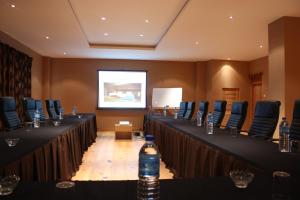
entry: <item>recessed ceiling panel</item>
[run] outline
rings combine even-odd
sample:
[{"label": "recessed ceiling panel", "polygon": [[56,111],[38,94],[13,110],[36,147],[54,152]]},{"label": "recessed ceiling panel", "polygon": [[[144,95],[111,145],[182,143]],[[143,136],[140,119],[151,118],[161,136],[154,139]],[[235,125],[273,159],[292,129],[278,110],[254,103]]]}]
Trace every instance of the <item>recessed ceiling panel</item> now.
[{"label": "recessed ceiling panel", "polygon": [[120,45],[121,46],[125,45],[132,46],[136,45],[139,46],[156,46],[178,15],[188,0],[125,0],[127,1],[119,0],[71,0],[69,1],[85,35],[89,43],[93,45],[102,45],[106,44],[114,46]]}]

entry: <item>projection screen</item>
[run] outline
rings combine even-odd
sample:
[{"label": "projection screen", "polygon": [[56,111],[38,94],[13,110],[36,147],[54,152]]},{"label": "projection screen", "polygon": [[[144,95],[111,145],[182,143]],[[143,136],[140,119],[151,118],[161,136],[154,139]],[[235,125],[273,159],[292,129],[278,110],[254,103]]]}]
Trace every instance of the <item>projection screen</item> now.
[{"label": "projection screen", "polygon": [[116,71],[102,70],[98,70],[98,108],[146,108],[146,91],[147,71]]}]

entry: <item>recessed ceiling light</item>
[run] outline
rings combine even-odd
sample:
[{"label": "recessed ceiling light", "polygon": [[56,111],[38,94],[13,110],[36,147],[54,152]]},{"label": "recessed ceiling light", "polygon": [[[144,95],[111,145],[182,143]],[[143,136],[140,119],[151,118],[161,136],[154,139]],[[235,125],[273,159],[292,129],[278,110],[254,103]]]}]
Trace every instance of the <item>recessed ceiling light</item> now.
[{"label": "recessed ceiling light", "polygon": [[263,47],[262,43],[261,45],[259,45],[260,48],[264,48]]},{"label": "recessed ceiling light", "polygon": [[64,52],[62,53],[65,55],[68,53]]},{"label": "recessed ceiling light", "polygon": [[108,36],[109,34],[108,33],[104,33],[104,36]]},{"label": "recessed ceiling light", "polygon": [[199,42],[197,41],[196,40],[195,45],[199,45]]},{"label": "recessed ceiling light", "polygon": [[103,21],[106,21],[108,19],[105,17],[101,17],[102,22]]},{"label": "recessed ceiling light", "polygon": [[233,19],[233,16],[229,16],[229,19]]},{"label": "recessed ceiling light", "polygon": [[15,8],[16,6],[17,5],[11,4],[10,7]]},{"label": "recessed ceiling light", "polygon": [[231,60],[231,58],[227,58],[227,60]]},{"label": "recessed ceiling light", "polygon": [[139,34],[140,38],[141,37],[145,36],[143,34]]},{"label": "recessed ceiling light", "polygon": [[149,23],[151,22],[147,19],[145,19],[145,23]]},{"label": "recessed ceiling light", "polygon": [[45,36],[45,37],[47,40],[51,38],[49,36]]}]

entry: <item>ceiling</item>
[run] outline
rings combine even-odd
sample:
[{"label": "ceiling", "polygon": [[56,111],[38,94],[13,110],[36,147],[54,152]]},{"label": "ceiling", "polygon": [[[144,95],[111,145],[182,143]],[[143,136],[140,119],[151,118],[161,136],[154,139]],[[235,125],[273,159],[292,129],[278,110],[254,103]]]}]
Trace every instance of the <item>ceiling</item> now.
[{"label": "ceiling", "polygon": [[294,0],[162,0],[53,0],[49,1],[43,0],[0,0],[0,30],[6,33],[43,56],[64,58],[65,57],[123,59],[198,61],[214,59],[251,60],[268,55],[268,24],[283,16],[291,16],[300,17],[300,0]]}]

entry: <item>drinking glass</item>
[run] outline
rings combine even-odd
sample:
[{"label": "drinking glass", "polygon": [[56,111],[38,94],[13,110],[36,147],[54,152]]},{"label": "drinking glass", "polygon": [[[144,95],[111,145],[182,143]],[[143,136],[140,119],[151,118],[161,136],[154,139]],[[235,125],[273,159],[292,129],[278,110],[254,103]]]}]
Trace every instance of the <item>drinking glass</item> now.
[{"label": "drinking glass", "polygon": [[290,148],[290,152],[295,153],[300,153],[300,140],[290,140],[290,146],[289,144]]},{"label": "drinking glass", "polygon": [[20,179],[21,178],[15,175],[9,175],[11,176],[7,176],[0,180],[0,196],[10,195],[13,191],[17,185]]},{"label": "drinking glass", "polygon": [[237,137],[238,136],[238,132],[237,127],[235,127],[231,126],[230,129],[230,135],[233,137]]},{"label": "drinking glass", "polygon": [[289,200],[290,198],[290,190],[291,186],[290,181],[290,174],[286,172],[282,171],[275,171],[274,173],[273,171],[273,175],[272,194],[272,199],[275,200]]},{"label": "drinking glass", "polygon": [[9,147],[13,147],[16,146],[19,141],[19,138],[18,138],[9,137],[5,138],[5,141]]},{"label": "drinking glass", "polygon": [[247,188],[249,183],[251,183],[254,177],[254,174],[250,172],[241,170],[233,170],[235,171],[230,171],[230,176],[236,187],[241,188]]}]

